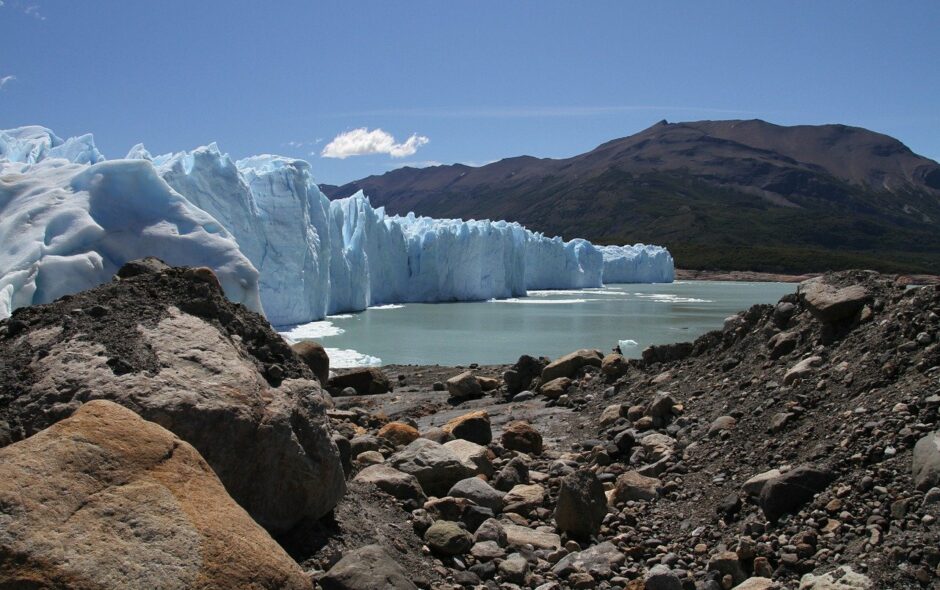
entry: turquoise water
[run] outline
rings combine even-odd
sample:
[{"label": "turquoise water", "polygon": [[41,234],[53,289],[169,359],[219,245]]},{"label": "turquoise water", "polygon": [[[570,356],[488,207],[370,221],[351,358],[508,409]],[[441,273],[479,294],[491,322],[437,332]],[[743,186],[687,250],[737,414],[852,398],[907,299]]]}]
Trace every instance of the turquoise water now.
[{"label": "turquoise water", "polygon": [[294,339],[314,338],[328,348],[333,366],[350,366],[366,364],[431,364],[452,365],[512,363],[522,354],[556,357],[579,348],[597,348],[607,352],[619,343],[625,355],[637,358],[647,345],[692,340],[703,333],[721,327],[725,318],[756,303],[774,303],[782,296],[795,290],[795,284],[701,281],[682,281],[670,284],[636,284],[610,285],[600,289],[557,291],[531,291],[529,297],[499,301],[381,306],[358,313],[332,316],[323,321],[303,325],[285,333]]}]

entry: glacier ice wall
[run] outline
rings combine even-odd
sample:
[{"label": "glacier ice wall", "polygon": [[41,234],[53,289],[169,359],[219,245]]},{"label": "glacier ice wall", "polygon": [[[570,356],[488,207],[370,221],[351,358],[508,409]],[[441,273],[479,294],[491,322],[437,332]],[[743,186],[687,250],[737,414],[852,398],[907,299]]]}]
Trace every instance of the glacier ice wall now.
[{"label": "glacier ice wall", "polygon": [[[41,126],[0,132],[0,207],[34,207],[72,211],[82,219],[73,226],[54,221],[55,215],[27,219],[3,215],[0,238],[0,318],[17,306],[40,302],[105,281],[125,259],[156,254],[174,264],[198,264],[215,268],[230,298],[265,312],[275,326],[302,323],[333,314],[385,303],[478,300],[523,296],[527,290],[599,287],[606,282],[656,282],[672,280],[672,258],[666,250],[655,246],[596,247],[586,240],[551,238],[506,221],[443,220],[414,216],[387,216],[383,208],[374,208],[362,193],[331,202],[318,190],[306,161],[265,154],[235,161],[213,144],[190,151],[153,156],[141,145],[134,146],[123,160],[104,162],[90,135],[63,140]],[[36,232],[56,235],[65,225],[75,236],[58,240],[59,248],[49,248]],[[109,206],[91,207],[92,187],[104,186]],[[38,269],[56,269],[55,279],[45,270],[37,282]],[[24,256],[21,242],[37,246]],[[78,175],[95,181],[72,182]],[[42,185],[38,193],[28,185]]]},{"label": "glacier ice wall", "polygon": [[[176,265],[209,266],[215,270],[228,297],[260,312],[257,272],[222,225],[169,187],[148,162],[127,160],[88,162],[102,160],[91,143],[62,142],[50,134],[27,146],[16,133],[7,132],[0,139],[3,157],[0,161],[0,318],[8,316],[16,307],[49,302],[61,296],[108,282],[119,267],[128,260],[154,255]],[[76,159],[70,162],[63,154]]]},{"label": "glacier ice wall", "polygon": [[620,246],[603,246],[598,247],[603,257],[603,275],[605,283],[668,283],[674,281],[674,262],[670,253],[664,248],[658,246],[639,244]]}]

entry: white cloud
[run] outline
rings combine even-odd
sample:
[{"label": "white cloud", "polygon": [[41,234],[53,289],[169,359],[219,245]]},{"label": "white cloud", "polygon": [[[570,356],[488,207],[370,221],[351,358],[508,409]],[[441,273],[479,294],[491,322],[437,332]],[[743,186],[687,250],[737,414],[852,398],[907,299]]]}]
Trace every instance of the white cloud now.
[{"label": "white cloud", "polygon": [[8,76],[4,76],[0,77],[0,89],[2,89],[10,82],[16,80],[16,77],[13,75],[6,75]]},{"label": "white cloud", "polygon": [[24,14],[31,16],[39,20],[46,20],[46,17],[39,12],[39,5],[28,5],[24,10]]},{"label": "white cloud", "polygon": [[320,154],[323,157],[344,159],[351,156],[374,154],[387,154],[394,158],[406,157],[415,154],[418,148],[428,143],[429,137],[413,134],[404,143],[397,143],[394,137],[387,132],[379,128],[370,131],[363,127],[339,134],[323,148]]}]

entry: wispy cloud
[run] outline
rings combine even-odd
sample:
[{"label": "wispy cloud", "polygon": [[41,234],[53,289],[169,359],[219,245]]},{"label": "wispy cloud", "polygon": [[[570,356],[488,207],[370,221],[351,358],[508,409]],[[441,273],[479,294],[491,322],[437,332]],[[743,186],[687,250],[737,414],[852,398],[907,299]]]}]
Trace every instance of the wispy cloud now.
[{"label": "wispy cloud", "polygon": [[592,105],[587,106],[531,106],[471,108],[455,107],[439,107],[392,109],[384,109],[334,114],[334,116],[406,116],[444,118],[504,118],[581,117],[599,116],[633,112],[696,112],[718,114],[755,114],[750,111],[735,109],[689,106],[643,105]]},{"label": "wispy cloud", "polygon": [[40,11],[40,6],[37,4],[33,4],[18,0],[13,0],[7,3],[7,0],[0,0],[0,8],[4,8],[4,7],[21,12],[26,15],[42,21],[46,20],[46,18]]},{"label": "wispy cloud", "polygon": [[39,5],[28,5],[23,10],[25,15],[31,16],[37,19],[43,21],[47,18],[39,12]]},{"label": "wispy cloud", "polygon": [[12,75],[8,75],[0,77],[0,89],[2,89],[9,83],[15,80],[16,80],[16,76]]},{"label": "wispy cloud", "polygon": [[[281,145],[295,149],[301,149],[314,146],[323,142],[323,138],[317,138],[314,140],[296,140],[288,141]],[[314,152],[310,155],[316,155]]]},{"label": "wispy cloud", "polygon": [[323,149],[320,153],[321,157],[344,159],[348,157],[373,154],[387,154],[394,158],[400,158],[410,156],[416,153],[417,149],[429,142],[429,137],[413,134],[405,141],[399,144],[391,134],[379,128],[372,130],[363,127],[342,133],[333,138]]}]

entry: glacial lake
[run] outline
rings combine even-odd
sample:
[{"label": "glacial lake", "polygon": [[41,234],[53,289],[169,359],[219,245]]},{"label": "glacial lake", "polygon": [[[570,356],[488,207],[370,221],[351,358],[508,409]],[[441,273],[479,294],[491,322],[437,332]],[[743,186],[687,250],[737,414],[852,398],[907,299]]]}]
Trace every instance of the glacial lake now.
[{"label": "glacial lake", "polygon": [[550,291],[530,291],[527,298],[473,302],[389,305],[374,307],[362,312],[330,316],[324,320],[280,330],[292,340],[316,339],[326,347],[334,367],[391,364],[428,364],[453,365],[513,363],[521,354],[542,355],[553,358],[579,348],[597,348],[606,353],[619,343],[625,356],[638,357],[648,345],[694,340],[699,335],[721,327],[725,318],[756,303],[776,303],[782,295],[794,292],[797,284],[748,282],[680,281],[670,284],[616,284],[597,289]]}]

